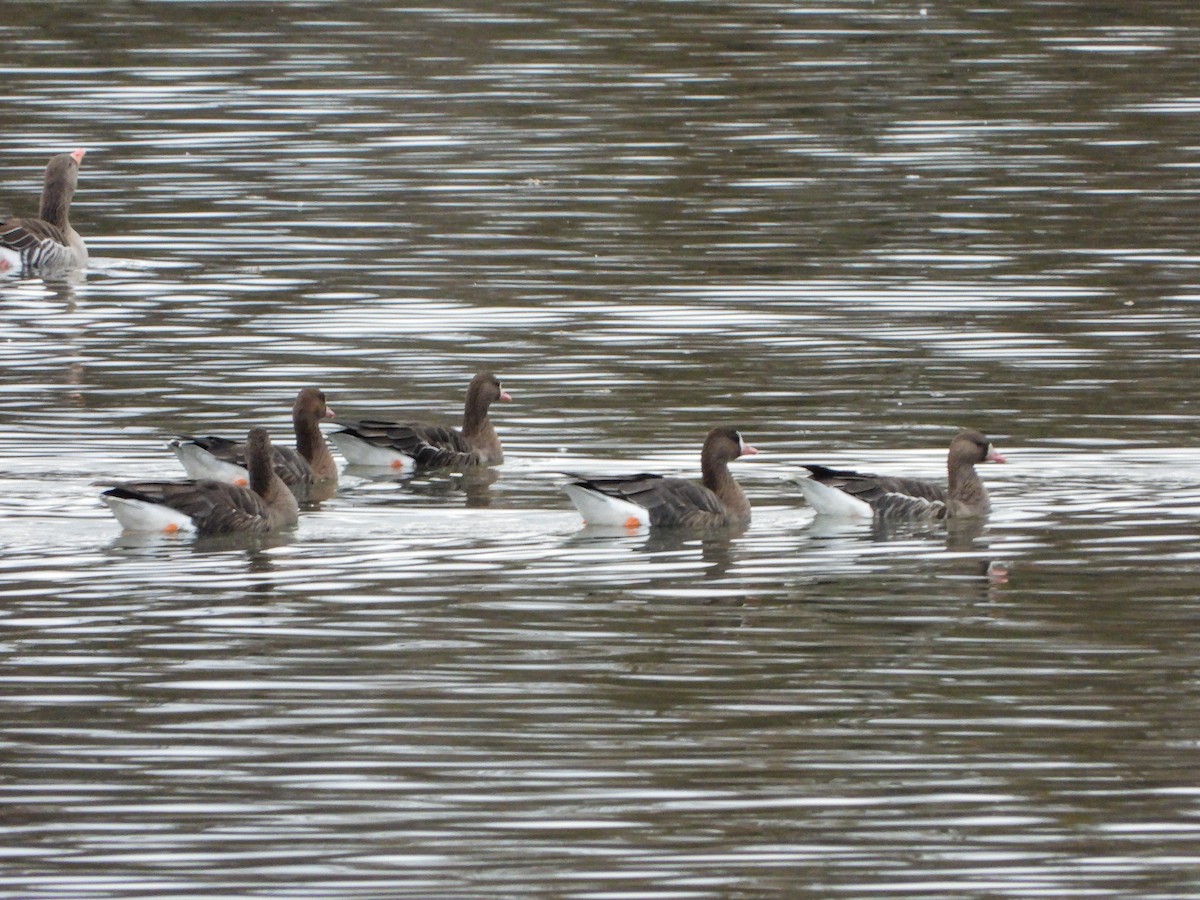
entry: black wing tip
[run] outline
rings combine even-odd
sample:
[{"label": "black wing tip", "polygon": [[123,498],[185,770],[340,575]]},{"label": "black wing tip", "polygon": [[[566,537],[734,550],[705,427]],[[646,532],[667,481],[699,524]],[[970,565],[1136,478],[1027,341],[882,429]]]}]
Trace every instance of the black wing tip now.
[{"label": "black wing tip", "polygon": [[132,486],[120,484],[114,484],[107,489],[101,492],[101,496],[106,496],[118,499],[139,500],[145,501],[150,499],[143,493]]},{"label": "black wing tip", "polygon": [[801,468],[808,470],[815,479],[828,478],[843,478],[860,477],[860,473],[852,470],[842,470],[818,464],[801,464]]}]

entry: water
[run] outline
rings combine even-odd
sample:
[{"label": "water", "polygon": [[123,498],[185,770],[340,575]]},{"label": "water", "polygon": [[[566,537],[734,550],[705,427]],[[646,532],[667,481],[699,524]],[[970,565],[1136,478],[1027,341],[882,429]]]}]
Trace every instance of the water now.
[{"label": "water", "polygon": [[[1195,80],[1200,14],[1183,1],[1103,11],[1084,4],[1012,2],[993,8],[890,2],[629,5],[589,1],[564,5],[6,4],[1,204],[27,215],[51,152],[88,148],[72,218],[94,255],[85,278],[0,282],[0,549],[1,764],[0,894],[15,896],[463,896],[678,897],[795,896],[1182,897],[1200,892],[1196,571],[1200,470],[1196,454]],[[355,470],[290,533],[263,540],[169,540],[120,534],[93,481],[181,474],[162,442],[174,433],[236,433],[262,423],[284,438],[296,389],[318,383],[342,417],[389,412],[454,422],[471,374],[494,369],[515,399],[494,412],[509,458],[497,472],[392,478]],[[616,534],[586,529],[557,487],[560,470],[696,472],[702,435],[715,423],[735,424],[763,453],[733,466],[756,508],[750,530],[738,536]],[[806,460],[941,478],[948,439],[962,425],[985,429],[1011,462],[982,468],[995,512],[978,526],[880,532],[816,522],[788,478]]]}]

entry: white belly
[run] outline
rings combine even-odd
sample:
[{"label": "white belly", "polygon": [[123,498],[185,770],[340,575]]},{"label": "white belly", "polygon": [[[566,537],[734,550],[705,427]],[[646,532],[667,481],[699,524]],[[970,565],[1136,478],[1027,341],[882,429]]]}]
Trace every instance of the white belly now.
[{"label": "white belly", "polygon": [[350,464],[360,466],[392,469],[397,471],[410,472],[415,468],[415,462],[412,457],[395,449],[373,445],[343,431],[330,433],[328,437]]},{"label": "white belly", "polygon": [[576,484],[568,483],[563,488],[583,517],[586,524],[596,526],[618,526],[630,528],[648,526],[650,521],[648,510],[637,504],[593,491]]},{"label": "white belly", "polygon": [[101,499],[107,504],[123,528],[128,531],[173,533],[195,531],[195,525],[190,517],[168,506],[129,498],[124,498],[101,495]]}]

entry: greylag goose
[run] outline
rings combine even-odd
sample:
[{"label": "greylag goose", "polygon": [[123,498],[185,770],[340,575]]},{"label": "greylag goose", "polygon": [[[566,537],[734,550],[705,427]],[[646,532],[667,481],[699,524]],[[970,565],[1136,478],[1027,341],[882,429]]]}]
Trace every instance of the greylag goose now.
[{"label": "greylag goose", "polygon": [[330,438],[351,465],[385,467],[409,473],[416,468],[434,468],[499,464],[504,460],[501,442],[489,417],[489,408],[494,401],[508,402],[512,399],[494,375],[482,372],[473,378],[468,388],[461,431],[425,422],[399,422],[369,419],[342,422],[340,430],[331,433]]},{"label": "greylag goose", "polygon": [[595,478],[571,475],[575,480],[562,486],[588,525],[617,525],[633,528],[645,526],[680,528],[714,528],[748,524],[751,513],[750,504],[741,487],[729,472],[728,463],[742,456],[757,454],[757,449],[747,444],[735,428],[718,426],[708,433],[701,452],[702,485],[687,479],[650,474]]},{"label": "greylag goose", "polygon": [[215,480],[197,480],[166,482],[127,482],[116,484],[100,495],[125,530],[174,533],[186,530],[206,535],[238,532],[263,534],[293,525],[298,521],[299,510],[295,497],[273,470],[270,438],[266,429],[254,428],[249,433],[246,444],[250,486],[246,488]]},{"label": "greylag goose", "polygon": [[68,217],[70,205],[77,186],[79,168],[86,151],[78,149],[70,153],[58,154],[51,158],[46,168],[38,218],[7,218],[0,227],[0,272],[20,276],[58,276],[87,266],[88,253],[83,240],[70,224]]},{"label": "greylag goose", "polygon": [[952,440],[948,454],[948,488],[917,479],[876,475],[835,469],[819,465],[803,466],[811,475],[796,480],[808,502],[817,513],[840,517],[900,519],[937,519],[984,516],[991,510],[988,493],[975,470],[975,463],[988,462],[1003,463],[1007,461],[993,446],[987,437],[977,431],[963,431]]},{"label": "greylag goose", "polygon": [[[334,417],[334,411],[327,406],[324,393],[316,387],[307,387],[300,391],[293,405],[292,417],[297,449],[273,446],[272,460],[275,472],[288,487],[305,487],[322,482],[336,482],[338,473],[336,462],[319,428],[319,421]],[[221,480],[244,487],[249,483],[243,442],[215,436],[175,438],[168,442],[191,478]]]}]

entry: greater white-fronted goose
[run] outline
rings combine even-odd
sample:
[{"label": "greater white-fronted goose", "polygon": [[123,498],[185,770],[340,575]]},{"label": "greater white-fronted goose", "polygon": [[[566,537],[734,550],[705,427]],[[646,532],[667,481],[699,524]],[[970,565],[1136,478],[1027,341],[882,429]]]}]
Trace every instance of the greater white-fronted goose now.
[{"label": "greater white-fronted goose", "polygon": [[494,375],[481,372],[473,378],[468,388],[461,431],[429,423],[413,421],[401,422],[370,419],[341,422],[340,430],[330,433],[330,438],[351,465],[389,468],[405,472],[419,468],[432,468],[493,465],[504,461],[501,442],[489,417],[489,408],[493,402],[508,402],[512,399]]},{"label": "greater white-fronted goose", "polygon": [[702,485],[687,479],[650,474],[596,478],[572,475],[575,480],[562,486],[588,525],[616,525],[631,528],[646,526],[680,528],[717,528],[748,524],[751,513],[750,504],[741,487],[729,472],[728,463],[742,456],[757,454],[757,449],[747,444],[737,430],[731,427],[716,427],[708,433],[701,452]]},{"label": "greater white-fronted goose", "polygon": [[126,482],[114,485],[100,495],[125,529],[131,531],[172,533],[186,531],[209,535],[239,532],[263,534],[293,525],[298,521],[299,509],[295,497],[273,470],[270,438],[266,429],[254,428],[249,433],[246,444],[250,487],[241,487],[223,481],[201,480],[162,482]]},{"label": "greater white-fronted goose", "polygon": [[918,479],[884,476],[834,469],[819,465],[804,465],[811,475],[796,480],[811,507],[818,513],[840,517],[902,519],[940,519],[984,516],[991,510],[988,494],[974,467],[976,463],[987,462],[1005,463],[1006,459],[993,446],[987,437],[976,431],[963,431],[952,440],[948,455],[948,488]]},{"label": "greater white-fronted goose", "polygon": [[0,273],[21,276],[58,276],[87,266],[88,254],[85,244],[68,220],[70,205],[77,186],[79,168],[86,151],[78,149],[70,153],[58,154],[51,158],[46,168],[38,218],[7,218],[0,227]]},{"label": "greater white-fronted goose", "polygon": [[[336,462],[319,428],[319,421],[334,417],[334,411],[327,406],[324,393],[316,387],[307,387],[300,391],[293,405],[292,416],[297,448],[277,446],[272,447],[272,460],[275,473],[291,488],[303,488],[319,483],[336,483],[338,473]],[[249,484],[245,455],[246,446],[243,442],[215,436],[173,438],[168,444],[192,478],[219,480],[242,486]]]}]

